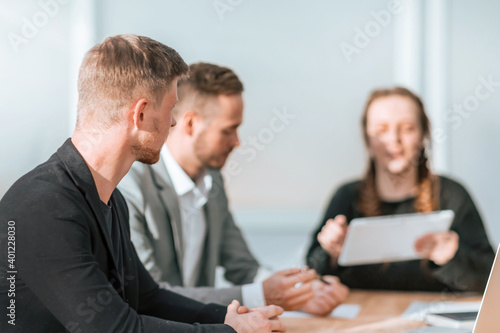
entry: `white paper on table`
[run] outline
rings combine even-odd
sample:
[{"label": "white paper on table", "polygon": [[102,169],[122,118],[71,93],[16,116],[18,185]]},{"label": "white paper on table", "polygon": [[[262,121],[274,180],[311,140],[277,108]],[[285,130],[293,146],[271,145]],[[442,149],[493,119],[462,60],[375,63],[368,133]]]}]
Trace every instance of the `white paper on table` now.
[{"label": "white paper on table", "polygon": [[423,321],[428,313],[455,312],[468,312],[479,311],[480,306],[481,302],[431,302],[413,301],[400,317],[412,320]]},{"label": "white paper on table", "polygon": [[[352,319],[356,318],[359,313],[361,309],[361,306],[356,304],[342,304],[333,310],[331,314],[325,317],[335,318]],[[317,316],[307,313],[300,311],[285,311],[280,317],[293,318],[304,318],[317,317]]]}]

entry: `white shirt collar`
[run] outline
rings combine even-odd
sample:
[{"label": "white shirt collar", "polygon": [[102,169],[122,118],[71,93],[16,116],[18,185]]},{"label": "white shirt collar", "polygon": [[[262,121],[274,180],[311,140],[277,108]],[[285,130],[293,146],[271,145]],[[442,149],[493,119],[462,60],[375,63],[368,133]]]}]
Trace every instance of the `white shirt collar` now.
[{"label": "white shirt collar", "polygon": [[171,179],[174,188],[178,196],[183,196],[192,191],[196,199],[196,206],[202,207],[207,202],[209,193],[212,187],[212,177],[204,169],[196,183],[192,181],[190,177],[184,171],[169,151],[166,145],[164,145],[161,151],[161,155]]}]

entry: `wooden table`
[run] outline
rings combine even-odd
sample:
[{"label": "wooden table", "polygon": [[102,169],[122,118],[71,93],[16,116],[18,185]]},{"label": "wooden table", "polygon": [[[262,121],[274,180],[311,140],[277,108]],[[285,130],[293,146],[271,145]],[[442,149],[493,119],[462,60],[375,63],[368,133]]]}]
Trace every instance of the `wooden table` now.
[{"label": "wooden table", "polygon": [[427,326],[421,321],[415,321],[399,317],[413,301],[427,301],[431,302],[450,301],[481,301],[481,296],[468,294],[431,293],[375,291],[352,290],[345,304],[357,304],[361,306],[361,310],[355,319],[348,319],[326,318],[317,317],[313,318],[283,318],[281,319],[287,329],[287,333],[329,333],[333,332],[352,333],[374,333],[379,332],[396,333],[400,333]]}]

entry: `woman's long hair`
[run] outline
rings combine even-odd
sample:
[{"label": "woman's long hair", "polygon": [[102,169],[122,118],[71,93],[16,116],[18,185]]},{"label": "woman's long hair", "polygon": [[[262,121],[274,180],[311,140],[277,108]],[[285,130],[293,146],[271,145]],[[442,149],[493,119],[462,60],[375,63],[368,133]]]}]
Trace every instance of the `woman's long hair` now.
[{"label": "woman's long hair", "polygon": [[[439,209],[439,184],[438,177],[434,176],[428,166],[428,159],[424,146],[417,161],[418,187],[418,193],[415,202],[415,212],[429,212]],[[420,97],[404,87],[395,87],[386,89],[378,89],[373,91],[366,102],[362,117],[362,130],[365,143],[368,148],[369,142],[367,131],[367,114],[372,102],[379,98],[391,96],[399,96],[406,97],[412,100],[417,107],[423,138],[431,143],[430,123],[425,111],[424,105]],[[374,159],[370,157],[367,171],[363,180],[361,181],[358,202],[359,209],[365,217],[382,215],[382,202],[376,190],[375,165]]]}]

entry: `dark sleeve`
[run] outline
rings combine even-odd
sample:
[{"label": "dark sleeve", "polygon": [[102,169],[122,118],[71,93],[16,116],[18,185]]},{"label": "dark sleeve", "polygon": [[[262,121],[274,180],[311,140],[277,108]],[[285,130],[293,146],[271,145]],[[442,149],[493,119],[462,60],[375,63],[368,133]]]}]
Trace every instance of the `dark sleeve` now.
[{"label": "dark sleeve", "polygon": [[348,222],[353,218],[355,213],[354,210],[356,193],[359,182],[354,182],[342,186],[338,189],[331,199],[329,204],[318,226],[312,235],[311,244],[308,251],[306,259],[307,264],[310,268],[314,268],[319,274],[339,275],[339,266],[330,264],[330,255],[323,250],[317,239],[317,236],[328,219],[334,218],[338,215],[341,214],[346,216]]},{"label": "dark sleeve", "polygon": [[[21,209],[21,191],[4,205],[14,205],[15,209],[8,209],[8,214],[1,214],[3,219],[16,220],[18,246],[17,253],[18,275],[27,289],[34,294],[33,301],[40,304],[49,312],[68,330],[86,332],[233,332],[232,328],[226,325],[194,325],[174,322],[138,313],[125,302],[109,282],[107,277],[101,269],[93,253],[92,244],[95,233],[91,232],[92,223],[87,222],[94,218],[84,206],[83,197],[69,191],[61,191],[55,184],[46,183],[25,191]],[[175,295],[161,294],[155,291],[155,286],[153,286],[141,295],[143,302],[159,306],[166,306],[163,313],[174,313],[168,317],[173,320],[185,319],[184,310],[191,314],[196,311],[195,319],[203,319],[204,308],[200,306],[188,310],[192,303],[180,301]],[[43,316],[27,312],[24,317],[33,319],[31,326],[41,324]],[[138,278],[147,280],[142,267]],[[150,310],[152,315],[158,314]],[[44,309],[44,315],[49,315]]]},{"label": "dark sleeve", "polygon": [[[135,259],[138,264],[138,270],[140,290],[140,301],[139,313],[167,320],[172,320],[185,323],[189,323],[220,324],[224,322],[227,307],[215,304],[204,304],[168,290],[160,289],[158,285],[152,278],[140,261],[136,255]],[[217,325],[213,327],[219,327],[222,325]]]},{"label": "dark sleeve", "polygon": [[494,252],[491,247],[481,218],[470,196],[464,187],[457,183],[446,178],[442,178],[441,202],[442,201],[441,209],[452,209],[455,213],[455,218],[451,227],[459,236],[459,247],[453,259],[443,266],[434,268],[432,274],[438,280],[453,289],[458,290],[483,292],[485,287],[494,258]]}]

